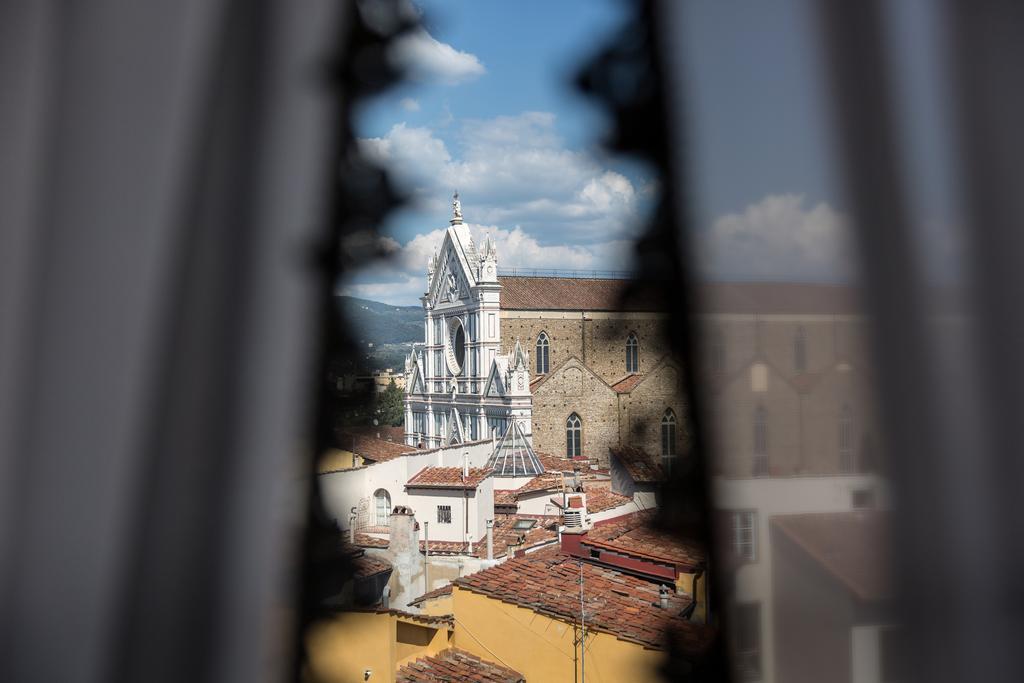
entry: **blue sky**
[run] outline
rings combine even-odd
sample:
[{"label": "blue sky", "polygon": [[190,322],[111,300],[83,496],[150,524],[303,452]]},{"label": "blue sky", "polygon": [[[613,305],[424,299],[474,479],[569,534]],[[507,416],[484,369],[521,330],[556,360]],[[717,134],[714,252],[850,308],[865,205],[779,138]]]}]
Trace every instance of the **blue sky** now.
[{"label": "blue sky", "polygon": [[[341,288],[346,293],[396,304],[415,304],[425,285],[425,264],[448,223],[452,189],[460,190],[465,218],[476,235],[490,234],[497,240],[500,266],[623,270],[630,266],[630,245],[658,188],[645,168],[606,156],[597,144],[609,126],[603,112],[572,89],[569,81],[583,59],[599,49],[624,19],[627,4],[616,0],[490,1],[419,1],[425,30],[409,38],[391,56],[411,69],[411,82],[374,101],[358,117],[358,131],[366,152],[388,166],[414,201],[386,226],[385,246],[395,254],[391,261],[373,265]],[[813,22],[806,0],[674,2],[666,22],[673,37],[673,91],[686,105],[687,145],[678,151],[690,170],[689,199],[695,222],[701,273],[715,279],[847,280],[854,274],[834,155]],[[906,52],[929,54],[920,16],[926,0],[908,0],[895,44]],[[911,59],[908,117],[929,121],[926,111],[938,94]],[[923,169],[936,168],[931,124],[916,127],[908,139],[921,153],[909,160]],[[935,189],[917,198],[925,206]]]}]

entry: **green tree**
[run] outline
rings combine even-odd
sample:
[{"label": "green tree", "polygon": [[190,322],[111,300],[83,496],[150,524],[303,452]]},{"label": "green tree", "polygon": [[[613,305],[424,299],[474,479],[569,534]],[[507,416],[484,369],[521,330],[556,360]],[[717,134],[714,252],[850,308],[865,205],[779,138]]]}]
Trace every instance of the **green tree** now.
[{"label": "green tree", "polygon": [[404,417],[403,392],[397,386],[392,378],[384,391],[379,394],[377,402],[378,418],[381,425],[398,426],[402,426]]}]

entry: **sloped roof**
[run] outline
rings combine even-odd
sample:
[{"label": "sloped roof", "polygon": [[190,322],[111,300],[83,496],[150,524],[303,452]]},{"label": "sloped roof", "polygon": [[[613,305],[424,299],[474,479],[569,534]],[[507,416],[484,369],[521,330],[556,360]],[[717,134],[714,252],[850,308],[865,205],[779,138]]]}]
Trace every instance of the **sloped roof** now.
[{"label": "sloped roof", "polygon": [[[622,297],[630,281],[623,279],[596,279],[552,277],[498,276],[501,287],[501,308],[508,310],[567,310],[612,311],[623,310]],[[628,310],[650,310],[635,303]]]},{"label": "sloped roof", "polygon": [[597,513],[616,508],[633,502],[633,498],[615,493],[607,485],[601,486],[584,484],[584,490],[586,494],[586,504],[588,512],[593,513]]},{"label": "sloped roof", "polygon": [[365,434],[347,432],[343,432],[336,435],[340,449],[349,450],[366,459],[376,462],[385,462],[409,453],[418,452],[415,447]]},{"label": "sloped roof", "polygon": [[703,547],[694,542],[680,539],[668,532],[653,528],[651,524],[654,516],[651,511],[633,514],[597,525],[588,532],[582,543],[596,545],[627,554],[632,554],[691,568],[698,566],[706,561],[706,553]]},{"label": "sloped roof", "polygon": [[788,515],[772,517],[771,525],[805,552],[828,573],[860,599],[866,601],[881,601],[893,597],[893,589],[885,554],[888,548],[889,516],[885,511],[852,511],[848,512]]},{"label": "sloped roof", "polygon": [[704,648],[714,631],[709,627],[690,622],[680,615],[692,601],[688,596],[670,593],[668,609],[661,609],[659,585],[610,568],[581,561],[554,548],[540,550],[455,580],[454,586],[572,623],[579,617],[579,581],[582,568],[588,628],[610,634],[621,640],[637,643],[653,649],[661,649],[666,628],[671,626],[707,636],[690,639]]},{"label": "sloped roof", "polygon": [[492,473],[489,468],[470,468],[468,472],[469,477],[463,478],[463,469],[459,467],[446,467],[428,466],[421,470],[407,481],[406,488],[441,488],[474,489]]},{"label": "sloped roof", "polygon": [[[861,314],[862,310],[856,288],[845,285],[781,282],[719,282],[702,284],[697,287],[698,312],[705,314],[738,313],[762,314]],[[651,301],[638,300],[623,304],[622,297],[631,281],[623,279],[609,279],[502,276],[498,279],[502,286],[501,308],[510,310],[658,311],[658,307]]]},{"label": "sloped roof", "polygon": [[502,665],[478,657],[462,650],[452,648],[441,651],[436,655],[419,658],[402,666],[396,673],[396,683],[450,683],[456,681],[463,681],[481,683],[523,683],[525,679],[522,674]]},{"label": "sloped roof", "polygon": [[[557,540],[557,526],[560,519],[556,516],[513,514],[499,514],[495,515],[492,533],[493,555],[497,559],[508,554],[508,549],[510,545],[523,550],[552,543]],[[455,541],[430,541],[430,551],[432,555],[454,555],[469,554],[469,543]],[[486,534],[474,542],[472,556],[479,558],[486,558]],[[536,523],[527,530],[515,529],[516,523],[522,520],[532,520]],[[420,541],[420,551],[425,553],[425,541]]]},{"label": "sloped roof", "polygon": [[408,606],[417,606],[428,600],[439,598],[452,595],[452,586],[450,582],[440,588],[424,593],[408,603]]},{"label": "sloped roof", "polygon": [[610,385],[613,390],[617,393],[628,393],[634,389],[644,378],[646,376],[636,373],[630,373],[625,376],[616,382]]},{"label": "sloped roof", "polygon": [[614,446],[609,449],[611,454],[620,462],[635,483],[658,483],[666,480],[666,476],[659,463],[655,462],[654,458],[641,449],[630,446]]},{"label": "sloped roof", "polygon": [[534,476],[544,472],[544,468],[526,437],[518,420],[513,420],[488,460],[486,467],[493,470],[496,477],[511,477]]}]

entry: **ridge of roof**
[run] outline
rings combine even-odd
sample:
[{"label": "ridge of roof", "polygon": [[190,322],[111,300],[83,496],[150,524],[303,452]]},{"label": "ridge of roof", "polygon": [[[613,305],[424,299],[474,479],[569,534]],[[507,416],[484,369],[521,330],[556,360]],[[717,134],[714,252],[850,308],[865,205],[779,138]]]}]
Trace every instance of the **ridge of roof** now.
[{"label": "ridge of roof", "polygon": [[504,665],[483,659],[463,650],[455,648],[449,648],[432,655],[420,657],[401,666],[396,673],[395,683],[448,683],[452,681],[475,681],[479,683],[525,683],[525,677],[520,673]]}]

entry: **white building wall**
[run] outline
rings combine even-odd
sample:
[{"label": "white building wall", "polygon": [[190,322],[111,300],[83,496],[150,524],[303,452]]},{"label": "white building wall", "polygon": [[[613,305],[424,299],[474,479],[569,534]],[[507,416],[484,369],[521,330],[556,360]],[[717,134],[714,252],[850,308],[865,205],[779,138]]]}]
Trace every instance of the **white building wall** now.
[{"label": "white building wall", "polygon": [[[405,488],[406,482],[426,466],[462,467],[464,455],[469,454],[469,467],[478,468],[485,465],[493,449],[492,441],[488,440],[423,451],[384,462],[375,463],[362,468],[328,473],[320,475],[318,481],[326,510],[341,528],[348,528],[351,507],[363,508],[372,517],[374,493],[379,489],[385,489],[391,498],[391,507],[402,505],[412,507],[421,521],[435,519],[435,511],[431,509],[431,516],[424,517],[412,502]],[[493,511],[493,487],[490,506]]]},{"label": "white building wall", "polygon": [[[716,508],[725,511],[756,511],[756,561],[740,566],[736,572],[733,600],[738,603],[758,602],[761,606],[761,646],[763,683],[775,682],[774,623],[772,581],[772,556],[770,544],[769,525],[772,517],[782,515],[852,511],[853,492],[867,490],[874,492],[876,508],[885,509],[889,507],[888,491],[884,481],[876,475],[843,475],[824,477],[750,478],[726,478],[718,477],[713,480],[713,500]],[[731,538],[719,538],[718,543],[728,544]]]}]

